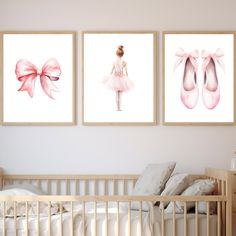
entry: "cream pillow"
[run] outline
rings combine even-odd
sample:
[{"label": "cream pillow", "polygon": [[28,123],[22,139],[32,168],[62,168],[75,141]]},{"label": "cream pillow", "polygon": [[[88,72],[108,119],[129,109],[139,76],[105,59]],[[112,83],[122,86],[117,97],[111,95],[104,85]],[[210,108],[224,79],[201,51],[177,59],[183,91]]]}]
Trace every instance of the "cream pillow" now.
[{"label": "cream pillow", "polygon": [[[175,174],[172,176],[170,178],[167,182],[165,186],[165,188],[161,194],[161,196],[179,195],[188,187],[189,183],[189,174],[185,173],[181,173],[179,174]],[[164,202],[164,207],[168,205],[170,203],[168,202]]]},{"label": "cream pillow", "polygon": [[[168,163],[153,164],[149,164],[145,169],[142,174],[138,179],[135,185],[132,195],[159,195],[163,189],[165,185],[172,173],[175,167],[176,163],[174,162],[166,162]],[[139,205],[138,205],[134,203],[131,205],[131,209],[139,209]],[[148,204],[143,204],[143,210],[148,210],[149,208]]]},{"label": "cream pillow", "polygon": [[[197,180],[193,182],[193,184],[186,189],[181,195],[182,196],[190,196],[207,195],[212,194],[214,191],[216,186],[216,182],[214,180],[206,179],[200,179],[202,180]],[[177,201],[175,205],[175,212],[178,213],[184,213],[184,202],[181,202]],[[173,211],[173,202],[171,202],[165,210],[165,213],[172,213]],[[186,204],[187,210],[195,206],[195,202],[187,202]]]}]

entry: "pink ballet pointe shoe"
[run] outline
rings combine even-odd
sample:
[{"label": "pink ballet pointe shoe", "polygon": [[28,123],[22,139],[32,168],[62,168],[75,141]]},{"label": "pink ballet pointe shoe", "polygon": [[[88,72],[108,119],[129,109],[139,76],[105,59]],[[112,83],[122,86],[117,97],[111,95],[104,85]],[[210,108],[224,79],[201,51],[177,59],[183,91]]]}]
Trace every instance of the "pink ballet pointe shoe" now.
[{"label": "pink ballet pointe shoe", "polygon": [[220,65],[224,70],[224,65],[220,58],[224,56],[224,55],[222,51],[218,48],[214,54],[210,54],[210,53],[204,50],[202,52],[202,58],[204,59],[203,63],[202,68],[204,75],[204,82],[203,86],[202,95],[203,102],[206,108],[210,109],[214,109],[216,107],[220,100],[220,87],[218,79],[217,71],[216,69],[217,65]]},{"label": "pink ballet pointe shoe", "polygon": [[175,68],[182,63],[183,63],[184,67],[183,79],[181,87],[181,100],[184,105],[189,109],[193,109],[196,105],[198,101],[199,93],[199,91],[197,81],[197,75],[196,75],[198,67],[197,63],[198,51],[197,49],[189,54],[184,52],[184,50],[180,48],[176,53],[176,54],[179,58],[175,66]]}]

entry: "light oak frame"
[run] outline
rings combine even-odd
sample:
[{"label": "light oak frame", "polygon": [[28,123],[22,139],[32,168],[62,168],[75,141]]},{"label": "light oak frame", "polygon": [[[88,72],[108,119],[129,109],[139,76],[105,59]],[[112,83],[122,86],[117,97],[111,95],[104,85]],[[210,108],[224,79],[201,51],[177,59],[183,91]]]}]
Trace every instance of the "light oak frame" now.
[{"label": "light oak frame", "polygon": [[[74,31],[0,31],[0,85],[0,125],[13,126],[67,126],[76,125],[76,32]],[[3,81],[3,43],[4,45],[3,38],[4,34],[71,34],[73,42],[72,43],[72,63],[73,61],[72,68],[72,92],[71,90],[72,98],[72,117],[73,117],[71,122],[4,122],[4,113],[3,109],[4,109],[3,105],[4,103],[3,98],[4,100]]]},{"label": "light oak frame", "polygon": [[[236,38],[236,32],[234,31],[163,31],[162,34],[162,78],[163,76],[162,85],[162,105],[163,109],[162,110],[163,114],[162,119],[162,124],[166,126],[232,126],[236,125],[236,110],[235,106],[236,96],[236,83],[235,79],[236,71],[235,73],[236,65],[236,41],[235,36]],[[167,35],[168,34],[232,34],[234,37],[234,43],[233,41],[234,47],[234,76],[233,74],[234,80],[234,96],[233,98],[234,118],[233,122],[166,122],[165,119],[165,35]]]},{"label": "light oak frame", "polygon": [[[152,31],[83,31],[81,36],[82,38],[81,43],[82,41],[82,53],[81,57],[82,65],[81,72],[82,70],[82,124],[88,126],[153,126],[157,124],[157,87],[156,89],[157,83],[157,34],[159,33]],[[84,35],[86,34],[153,34],[153,61],[154,65],[153,72],[153,121],[151,122],[88,122],[84,120]]]}]

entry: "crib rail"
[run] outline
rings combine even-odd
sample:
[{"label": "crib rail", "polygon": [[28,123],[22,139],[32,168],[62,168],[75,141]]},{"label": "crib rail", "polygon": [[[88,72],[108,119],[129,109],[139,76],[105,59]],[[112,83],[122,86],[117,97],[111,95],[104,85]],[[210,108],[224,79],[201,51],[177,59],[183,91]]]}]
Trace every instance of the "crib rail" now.
[{"label": "crib rail", "polygon": [[[172,236],[187,236],[188,229],[187,218],[187,213],[186,206],[188,202],[194,202],[197,209],[199,202],[207,202],[206,227],[206,236],[211,236],[210,227],[210,202],[217,202],[217,236],[225,235],[226,231],[222,231],[223,226],[221,222],[221,211],[220,209],[221,205],[227,201],[227,197],[218,195],[214,196],[123,196],[1,196],[0,201],[3,212],[2,235],[7,235],[6,226],[6,216],[5,212],[7,203],[13,203],[14,209],[14,213],[13,217],[14,221],[15,235],[17,235],[17,203],[21,203],[24,202],[26,207],[24,216],[25,224],[25,235],[29,236],[30,232],[28,225],[28,221],[29,217],[28,212],[28,207],[33,201],[37,207],[37,214],[34,216],[37,221],[37,235],[41,235],[40,228],[40,219],[39,208],[41,203],[47,203],[48,209],[48,214],[47,221],[48,227],[47,236],[52,235],[52,224],[53,224],[50,207],[52,202],[57,202],[59,206],[59,210],[57,214],[59,215],[60,223],[59,235],[63,236],[63,213],[62,206],[66,203],[70,202],[70,234],[67,235],[74,235],[74,215],[73,207],[75,203],[80,203],[82,211],[80,211],[82,228],[82,235],[86,236],[86,221],[87,213],[85,209],[88,202],[92,202],[94,207],[93,218],[93,235],[98,235],[96,225],[97,227],[97,204],[103,202],[105,205],[104,218],[105,224],[105,228],[102,235],[106,236],[111,235],[109,229],[109,214],[108,203],[112,202],[116,204],[117,209],[116,216],[116,222],[114,232],[112,235],[123,236],[120,232],[120,221],[121,217],[119,211],[119,203],[124,202],[128,203],[127,212],[127,217],[128,215],[126,234],[125,235],[129,236],[133,235],[131,223],[132,217],[131,218],[132,213],[131,206],[132,203],[138,203],[138,218],[140,230],[138,235],[142,235],[145,236],[143,226],[144,226],[142,205],[146,202],[152,203],[151,205],[156,202],[160,202],[161,216],[160,222],[161,228],[161,236],[165,236],[166,232],[165,219],[164,202],[173,202],[175,206],[176,202],[184,202],[184,223],[183,228],[184,235],[178,235],[176,231],[176,218],[175,207],[172,215]],[[199,215],[197,210],[195,212],[195,236],[203,236],[199,234]],[[153,225],[154,214],[152,206],[149,211],[149,220]],[[153,227],[151,230],[152,235],[154,235]]]},{"label": "crib rail", "polygon": [[127,195],[131,193],[134,186],[139,176],[140,175],[4,175],[2,178],[2,186],[14,184],[32,184],[36,186],[43,191],[43,193],[51,195],[122,195]]}]

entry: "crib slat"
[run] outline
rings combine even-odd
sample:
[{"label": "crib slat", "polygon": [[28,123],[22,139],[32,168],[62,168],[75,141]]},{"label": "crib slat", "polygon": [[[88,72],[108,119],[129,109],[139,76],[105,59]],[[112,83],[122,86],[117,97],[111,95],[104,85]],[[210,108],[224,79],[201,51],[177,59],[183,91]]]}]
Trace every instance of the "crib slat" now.
[{"label": "crib slat", "polygon": [[98,181],[94,180],[94,195],[97,195],[97,182]]},{"label": "crib slat", "polygon": [[82,213],[83,217],[83,236],[86,236],[85,229],[85,203],[83,200],[82,204],[82,208],[83,214]]},{"label": "crib slat", "polygon": [[210,223],[209,219],[210,211],[210,204],[211,203],[207,202],[207,236],[210,236]]},{"label": "crib slat", "polygon": [[123,191],[122,195],[125,195],[125,180],[123,178],[122,183]]},{"label": "crib slat", "polygon": [[98,202],[94,201],[94,235],[96,236],[97,234],[97,203]]},{"label": "crib slat", "polygon": [[114,195],[117,195],[118,193],[117,189],[118,187],[118,181],[116,180],[114,180]]},{"label": "crib slat", "polygon": [[[226,203],[224,202],[221,203],[221,209],[222,207],[221,212],[222,210],[221,214],[222,218],[221,217],[222,221],[222,235],[225,235],[226,234],[225,230],[226,231],[225,227],[226,229]],[[226,191],[225,190],[225,185],[226,185],[225,181],[222,181],[221,188],[221,195],[225,195]]]},{"label": "crib slat", "polygon": [[84,195],[87,195],[87,180],[84,180]]},{"label": "crib slat", "polygon": [[79,194],[78,189],[79,191],[78,184],[79,184],[77,179],[75,179],[75,195],[78,195]]},{"label": "crib slat", "polygon": [[218,195],[222,194],[221,193],[221,181],[219,180],[217,180],[217,185]]},{"label": "crib slat", "polygon": [[105,207],[105,227],[106,225],[105,231],[105,235],[108,236],[108,203],[106,200]]},{"label": "crib slat", "polygon": [[115,195],[115,180],[113,178],[112,183],[112,195]]},{"label": "crib slat", "polygon": [[51,180],[48,179],[47,182],[47,193],[50,194],[51,194]]},{"label": "crib slat", "polygon": [[117,201],[117,213],[116,220],[117,222],[116,235],[119,236],[119,201]]},{"label": "crib slat", "polygon": [[6,224],[5,219],[6,221],[5,214],[5,208],[6,210],[5,202],[3,202],[3,226],[2,230],[3,236],[7,235],[6,234]]},{"label": "crib slat", "polygon": [[195,236],[196,236],[200,235],[197,233],[199,232],[198,229],[198,202],[195,202]]},{"label": "crib slat", "polygon": [[174,236],[176,235],[176,218],[175,207],[176,203],[174,201],[173,204],[173,209],[172,222],[173,230],[172,228],[173,232],[172,231],[173,235]]},{"label": "crib slat", "polygon": [[[36,221],[37,235],[38,236],[40,235],[40,226],[39,221],[40,223],[39,217],[40,213],[39,210],[39,206],[40,202],[37,201],[36,206],[36,217],[37,221]],[[33,202],[30,203],[33,204]]]},{"label": "crib slat", "polygon": [[37,186],[40,190],[41,188],[41,180],[39,178],[37,181]]},{"label": "crib slat", "polygon": [[221,202],[217,202],[217,236],[221,236]]},{"label": "crib slat", "polygon": [[28,236],[28,202],[24,203],[26,204],[26,220],[25,218],[26,222],[26,236]]},{"label": "crib slat", "polygon": [[108,195],[108,181],[106,180],[104,180],[104,195]]},{"label": "crib slat", "polygon": [[187,205],[185,201],[184,204],[184,236],[187,236]]},{"label": "crib slat", "polygon": [[123,195],[126,195],[126,182],[124,178],[123,183]]},{"label": "crib slat", "polygon": [[132,188],[134,188],[136,181],[134,178],[132,181]]},{"label": "crib slat", "polygon": [[140,201],[139,211],[139,215],[140,229],[140,235],[142,236],[142,231],[143,233],[142,227],[143,229],[143,225],[142,222],[143,224],[142,219],[142,201]]},{"label": "crib slat", "polygon": [[67,179],[66,182],[66,195],[70,195],[70,180]]},{"label": "crib slat", "polygon": [[14,202],[14,235],[17,236],[17,217],[16,219],[17,215],[17,209],[16,202]]},{"label": "crib slat", "polygon": [[71,236],[75,235],[74,234],[74,228],[73,215],[73,202],[72,201],[70,202],[71,206]]},{"label": "crib slat", "polygon": [[128,205],[128,235],[131,236],[131,203],[129,200]]},{"label": "crib slat", "polygon": [[161,235],[164,236],[165,235],[165,231],[164,218],[164,202],[161,202]]},{"label": "crib slat", "polygon": [[62,214],[62,202],[60,202],[60,235],[62,236],[63,228]]},{"label": "crib slat", "polygon": [[52,235],[51,234],[51,201],[49,201],[48,204],[48,236]]},{"label": "crib slat", "polygon": [[60,191],[61,187],[61,182],[58,178],[58,180],[56,180],[56,194],[59,195],[60,195],[61,189]]}]

